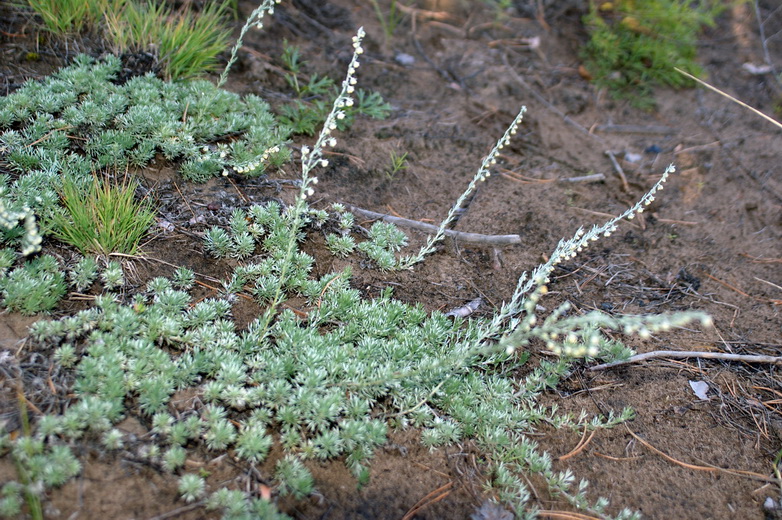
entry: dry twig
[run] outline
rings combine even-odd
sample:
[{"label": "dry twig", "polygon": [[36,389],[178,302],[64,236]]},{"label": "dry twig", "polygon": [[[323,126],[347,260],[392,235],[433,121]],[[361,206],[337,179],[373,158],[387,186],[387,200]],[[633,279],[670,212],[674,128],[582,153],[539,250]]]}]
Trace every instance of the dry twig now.
[{"label": "dry twig", "polygon": [[403,517],[402,520],[410,520],[422,509],[447,497],[451,492],[451,488],[455,482],[450,481],[429,493],[416,503],[412,507]]},{"label": "dry twig", "polygon": [[779,122],[747,104],[719,89],[674,66],[675,70],[690,79],[721,95],[747,109],[770,122],[780,128],[782,128],[782,123]]},{"label": "dry twig", "polygon": [[649,443],[636,434],[625,424],[628,433],[649,450],[657,454],[671,462],[682,467],[693,470],[717,473],[725,473],[737,476],[742,476],[766,482],[776,483],[776,480],[761,474],[749,471],[728,469],[710,465],[704,466],[700,466],[686,463],[678,460],[666,454]]},{"label": "dry twig", "polygon": [[564,455],[557,458],[558,461],[563,461],[575,456],[582,452],[585,448],[591,441],[595,434],[596,434],[597,430],[593,430],[591,434],[587,438],[587,433],[588,429],[585,426],[583,434],[581,438],[575,447],[568,453]]},{"label": "dry twig", "polygon": [[597,371],[651,359],[667,358],[680,359],[688,358],[711,359],[716,359],[749,363],[759,363],[782,364],[782,357],[761,355],[749,355],[733,354],[717,352],[693,351],[653,351],[647,353],[634,355],[627,359],[608,363],[600,364],[589,368],[588,371]]},{"label": "dry twig", "polygon": [[666,135],[677,134],[676,128],[660,125],[639,125],[617,124],[612,124],[603,124],[595,126],[595,130],[609,133],[632,134],[661,135]]},{"label": "dry twig", "polygon": [[608,150],[605,153],[609,158],[617,173],[620,177],[622,184],[623,189],[626,193],[630,192],[629,184],[627,180],[626,176],[621,166],[612,151]]},{"label": "dry twig", "polygon": [[[445,235],[457,240],[470,243],[497,246],[522,244],[521,238],[518,234],[510,235],[488,235],[473,233],[462,232],[451,230],[445,230]],[[421,222],[367,210],[352,205],[344,204],[350,211],[361,216],[372,219],[381,219],[399,226],[415,229],[429,233],[436,233],[439,227]]]}]

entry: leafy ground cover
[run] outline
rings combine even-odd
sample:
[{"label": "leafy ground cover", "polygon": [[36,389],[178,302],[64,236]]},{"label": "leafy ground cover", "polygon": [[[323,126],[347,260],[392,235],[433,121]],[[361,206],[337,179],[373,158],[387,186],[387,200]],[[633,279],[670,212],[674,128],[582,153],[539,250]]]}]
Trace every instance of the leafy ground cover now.
[{"label": "leafy ground cover", "polygon": [[[553,270],[540,318],[567,302],[576,316],[595,309],[618,315],[696,309],[711,313],[716,327],[651,331],[629,342],[639,352],[667,348],[770,355],[779,353],[778,276],[780,189],[771,173],[779,155],[779,134],[723,100],[697,91],[655,93],[660,112],[653,116],[605,98],[576,73],[580,9],[518,5],[507,19],[476,8],[420,4],[390,34],[370,4],[344,2],[283,5],[261,33],[249,32],[229,89],[276,102],[309,102],[292,86],[284,47],[297,44],[313,78],[332,76],[350,63],[351,38],[359,24],[368,26],[359,76],[362,86],[379,92],[395,107],[388,120],[359,119],[321,156],[301,251],[288,247],[284,209],[301,205],[295,163],[260,178],[247,178],[236,168],[203,184],[186,182],[179,164],[161,154],[139,172],[144,196],[158,207],[155,237],[141,246],[145,254],[96,266],[56,242],[45,242],[39,270],[43,277],[52,261],[69,267],[70,291],[47,318],[5,314],[3,415],[7,431],[25,436],[29,421],[49,443],[30,442],[2,460],[3,481],[19,480],[26,471],[56,486],[43,503],[46,516],[189,517],[243,513],[249,506],[271,517],[270,503],[298,518],[504,518],[509,513],[489,502],[518,503],[521,489],[542,517],[576,518],[577,484],[568,488],[568,471],[593,483],[583,496],[592,516],[601,514],[598,496],[608,497],[612,517],[626,507],[653,518],[762,518],[766,499],[778,500],[779,379],[774,366],[710,361],[652,362],[604,371],[558,362],[540,341],[514,353],[458,351],[481,333],[478,318],[490,319],[513,295],[519,274],[547,261],[559,238],[622,212],[647,191],[670,161],[680,168],[651,206],[604,241]],[[522,245],[478,245],[457,238],[410,272],[377,270],[406,240],[388,228],[345,211],[344,204],[439,223],[522,103],[530,106],[518,135],[497,157],[497,169],[459,211],[455,229],[493,235],[520,234]],[[777,50],[772,38],[753,48],[753,14],[745,5],[719,20],[737,36],[727,41],[708,34],[700,46],[712,79],[764,110],[773,107],[776,82],[771,76],[739,76],[740,61],[726,59],[728,48],[760,61]],[[30,40],[21,32],[18,41],[9,36],[3,51],[21,57]],[[10,90],[31,74],[17,64],[4,73]],[[403,254],[414,254],[427,238],[411,230]],[[389,165],[404,152],[409,166],[389,177]],[[315,137],[294,139],[294,154],[314,145]],[[68,56],[55,51],[43,61],[58,69]],[[780,21],[761,4],[766,32]],[[696,397],[689,382],[708,385],[707,401]],[[629,406],[635,419],[611,430],[599,426],[630,418]],[[294,259],[292,271],[279,272],[283,258]],[[470,367],[468,378],[442,367]],[[621,160],[619,173],[605,150]],[[452,309],[468,319],[437,313]],[[35,461],[55,461],[45,471]],[[280,288],[294,296],[280,301]],[[244,13],[257,6],[239,2]]]}]

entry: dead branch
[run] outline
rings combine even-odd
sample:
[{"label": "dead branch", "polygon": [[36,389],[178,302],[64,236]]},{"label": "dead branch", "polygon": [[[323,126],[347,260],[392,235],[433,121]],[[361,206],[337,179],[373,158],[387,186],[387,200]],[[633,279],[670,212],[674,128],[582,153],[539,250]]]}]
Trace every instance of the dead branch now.
[{"label": "dead branch", "polygon": [[[445,234],[451,238],[470,243],[497,246],[522,244],[521,238],[518,234],[510,235],[488,235],[450,230],[445,230]],[[438,227],[430,224],[367,210],[351,205],[345,204],[346,208],[352,212],[361,216],[372,219],[381,219],[396,225],[410,228],[429,233],[437,233]]]},{"label": "dead branch", "polygon": [[560,182],[569,182],[573,183],[580,182],[591,182],[604,181],[606,177],[603,173],[598,173],[594,174],[567,178],[556,179]]},{"label": "dead branch", "polygon": [[609,158],[616,171],[620,177],[624,191],[629,194],[630,190],[629,185],[625,174],[621,166],[617,160],[613,152],[608,149],[605,153]]},{"label": "dead branch", "polygon": [[687,358],[716,359],[731,361],[736,361],[750,363],[759,363],[782,364],[782,357],[761,355],[744,355],[715,352],[695,351],[654,351],[647,353],[634,355],[627,359],[598,365],[589,368],[588,371],[598,371],[622,365],[634,363],[651,359],[664,358],[683,359]]},{"label": "dead branch", "polygon": [[608,133],[631,134],[658,135],[669,135],[678,133],[677,129],[668,126],[658,125],[643,125],[621,124],[612,124],[603,124],[595,126],[595,130]]}]

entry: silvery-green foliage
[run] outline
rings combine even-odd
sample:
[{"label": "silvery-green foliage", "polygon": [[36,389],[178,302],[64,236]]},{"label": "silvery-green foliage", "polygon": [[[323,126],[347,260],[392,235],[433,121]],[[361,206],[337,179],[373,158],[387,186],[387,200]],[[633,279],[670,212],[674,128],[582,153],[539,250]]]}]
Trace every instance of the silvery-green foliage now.
[{"label": "silvery-green foliage", "polygon": [[245,427],[239,435],[236,444],[236,452],[237,456],[254,464],[261,462],[266,458],[273,444],[273,440],[271,436],[267,435],[263,425],[251,424]]},{"label": "silvery-green foliage", "polygon": [[66,292],[65,276],[59,267],[55,258],[50,255],[44,255],[26,262],[9,273],[0,275],[0,295],[2,295],[2,305],[13,311],[28,315],[52,310],[59,302]]},{"label": "silvery-green foliage", "polygon": [[125,283],[124,273],[121,264],[116,261],[110,261],[100,275],[101,281],[106,290],[111,291],[122,287]]},{"label": "silvery-green foliage", "polygon": [[[38,82],[29,82],[13,93],[0,99],[0,146],[7,148],[10,166],[22,172],[85,173],[92,169],[107,167],[144,166],[160,151],[168,160],[182,160],[182,175],[191,180],[204,181],[216,175],[233,172],[245,175],[261,175],[267,166],[278,166],[288,159],[290,153],[281,145],[288,136],[276,123],[267,104],[255,95],[241,96],[220,89],[207,81],[165,82],[151,75],[135,77],[121,85],[112,81],[122,66],[118,58],[109,56],[100,61],[82,55],[77,57],[72,65]],[[70,165],[72,153],[67,133],[83,136],[87,158]],[[22,201],[34,209],[49,206],[42,200],[32,206],[23,195],[26,191],[18,181],[11,191],[15,200]],[[41,180],[36,183],[49,199],[53,189]],[[220,143],[220,137],[240,135],[228,143]],[[21,125],[22,131],[10,129],[14,125]]]},{"label": "silvery-green foliage", "polygon": [[275,469],[275,478],[280,484],[279,490],[282,495],[286,495],[290,494],[297,498],[301,498],[310,494],[314,488],[314,483],[312,475],[298,458],[290,455],[288,455],[278,462]]},{"label": "silvery-green foliage", "polygon": [[22,486],[16,482],[6,482],[0,491],[0,516],[10,518],[14,518],[21,514],[22,500]]},{"label": "silvery-green foliage", "polygon": [[62,420],[61,416],[53,415],[45,415],[40,417],[37,424],[36,436],[44,439],[48,439],[56,435],[59,435],[62,431]]},{"label": "silvery-green foliage", "polygon": [[115,450],[123,448],[123,440],[124,434],[120,430],[116,429],[111,429],[104,433],[101,439],[102,444],[107,448],[111,450]]},{"label": "silvery-green foliage", "polygon": [[13,444],[11,448],[12,455],[18,465],[25,470],[28,480],[32,483],[38,483],[47,487],[59,487],[81,471],[81,465],[68,446],[57,444],[45,444],[42,439],[25,436],[20,436]]},{"label": "silvery-green foliage", "polygon": [[326,236],[326,245],[328,249],[333,255],[341,257],[347,257],[353,252],[356,247],[356,244],[353,238],[349,235],[339,235],[331,233]]},{"label": "silvery-green foliage", "polygon": [[16,260],[17,256],[14,250],[10,248],[0,249],[0,276],[5,276],[9,268],[13,266]]},{"label": "silvery-green foliage", "polygon": [[187,290],[191,289],[195,281],[195,275],[193,271],[184,267],[180,267],[175,270],[174,275],[172,281],[173,286],[181,290]]},{"label": "silvery-green foliage", "polygon": [[156,296],[165,291],[171,290],[172,286],[172,282],[168,278],[162,277],[157,277],[147,282],[146,291]]},{"label": "silvery-green foliage", "polygon": [[369,240],[361,243],[357,246],[358,250],[364,253],[372,260],[373,260],[379,269],[385,271],[393,269],[397,264],[397,259],[393,255],[407,244],[407,236],[395,225],[384,222],[375,222],[369,230]]},{"label": "silvery-green foliage", "polygon": [[72,344],[67,343],[62,345],[56,349],[54,354],[54,358],[62,367],[66,368],[70,368],[76,363],[77,359],[76,353],[74,348]]},{"label": "silvery-green foliage", "polygon": [[70,272],[70,279],[76,290],[80,292],[87,290],[94,282],[98,275],[98,264],[94,257],[87,256],[80,259],[73,267]]},{"label": "silvery-green foliage", "polygon": [[228,257],[233,249],[233,241],[228,232],[221,228],[217,227],[212,227],[205,233],[205,248],[209,253],[218,258]]},{"label": "silvery-green foliage", "polygon": [[220,509],[227,513],[230,512],[235,513],[245,513],[248,505],[246,501],[246,496],[242,491],[236,490],[230,490],[226,488],[220,488],[209,496],[206,505],[208,509]]},{"label": "silvery-green foliage", "polygon": [[186,450],[180,446],[174,445],[165,452],[163,456],[163,466],[167,471],[172,472],[181,467],[184,466],[186,460],[187,454]]},{"label": "silvery-green foliage", "polygon": [[179,493],[186,502],[193,502],[201,498],[205,494],[206,488],[206,483],[203,478],[195,474],[187,473],[182,476],[179,480]]}]

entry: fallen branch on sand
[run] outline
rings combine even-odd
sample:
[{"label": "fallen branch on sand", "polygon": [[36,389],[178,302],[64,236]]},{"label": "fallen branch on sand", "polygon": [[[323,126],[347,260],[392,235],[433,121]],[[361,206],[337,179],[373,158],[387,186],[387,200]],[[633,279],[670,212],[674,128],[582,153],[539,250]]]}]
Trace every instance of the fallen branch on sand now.
[{"label": "fallen branch on sand", "polygon": [[[464,242],[496,246],[522,244],[521,238],[518,234],[510,235],[488,235],[450,230],[445,230],[445,235]],[[347,204],[344,206],[355,214],[368,218],[375,219],[381,219],[396,225],[410,228],[429,233],[437,233],[438,227],[430,224],[391,215],[370,211]]]},{"label": "fallen branch on sand", "polygon": [[686,358],[717,359],[731,361],[736,361],[750,363],[761,363],[782,364],[782,357],[759,355],[744,355],[714,352],[694,351],[654,351],[652,352],[635,355],[625,360],[618,361],[597,365],[589,368],[588,371],[597,371],[622,365],[639,362],[650,359],[665,358],[681,359]]}]

